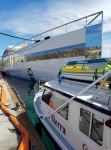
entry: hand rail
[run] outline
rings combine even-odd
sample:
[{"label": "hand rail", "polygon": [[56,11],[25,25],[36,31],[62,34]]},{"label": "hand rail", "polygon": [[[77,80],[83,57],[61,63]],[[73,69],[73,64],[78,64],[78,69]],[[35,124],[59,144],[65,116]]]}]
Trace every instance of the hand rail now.
[{"label": "hand rail", "polygon": [[35,96],[36,94],[40,89],[40,84],[41,80],[44,80],[46,78],[41,78],[39,81],[38,80],[34,86],[34,90]]},{"label": "hand rail", "polygon": [[[79,92],[75,95],[71,96],[73,97],[67,101],[55,110],[52,112],[47,116],[45,117],[49,117],[56,112],[61,108],[67,104],[71,101],[78,96],[80,96],[82,94],[94,85],[99,81],[103,79],[104,81],[104,78],[108,76],[110,73],[111,75],[111,70],[108,71],[108,72],[103,75],[93,82]],[[103,84],[103,83],[102,82],[102,84]]]},{"label": "hand rail", "polygon": [[42,35],[46,33],[51,32],[54,30],[55,30],[64,26],[66,26],[72,23],[77,22],[81,20],[86,19],[87,21],[87,18],[97,15],[98,16],[94,17],[89,23],[86,24],[88,25],[93,21],[100,15],[103,14],[103,11],[100,11],[95,13],[79,18],[80,19],[73,20],[69,22],[58,26],[50,29],[41,33],[37,34],[36,35],[31,37],[26,40],[24,40],[11,48],[10,50],[11,50],[17,46],[27,41],[27,40],[30,41],[35,41],[33,40],[32,39]]}]

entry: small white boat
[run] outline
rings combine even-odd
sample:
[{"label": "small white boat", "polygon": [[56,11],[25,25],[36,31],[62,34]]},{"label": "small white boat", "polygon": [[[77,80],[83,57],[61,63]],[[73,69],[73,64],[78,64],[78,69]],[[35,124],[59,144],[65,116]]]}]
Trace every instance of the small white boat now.
[{"label": "small white boat", "polygon": [[[111,94],[111,90],[109,86],[110,85],[104,86],[103,85],[107,77],[111,74],[111,70],[105,74],[91,84],[87,83],[77,82],[79,81],[72,81],[64,79],[60,83],[56,80],[49,81],[44,84],[42,89],[40,90],[35,94],[34,103],[35,110],[40,120],[40,121],[50,137],[50,140],[54,142],[55,149],[70,150],[111,150]],[[95,85],[95,84],[99,82],[100,79],[102,82],[98,87],[97,89]],[[35,88],[36,90],[36,85]]]},{"label": "small white boat", "polygon": [[[60,76],[63,77],[71,79],[86,81],[93,81],[98,78],[100,77],[109,70],[111,70],[111,58],[97,58],[95,59],[87,59],[83,60],[71,61],[67,61],[65,65],[60,69]],[[111,78],[111,77],[108,79],[109,81]]]}]

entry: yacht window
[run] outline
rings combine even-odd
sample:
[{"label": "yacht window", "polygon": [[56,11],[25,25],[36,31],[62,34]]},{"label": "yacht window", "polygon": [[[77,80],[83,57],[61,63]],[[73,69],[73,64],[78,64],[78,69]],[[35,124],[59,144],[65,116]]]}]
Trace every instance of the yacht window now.
[{"label": "yacht window", "polygon": [[103,126],[104,124],[103,119],[93,114],[92,123],[91,134],[91,138],[100,145],[102,145],[103,139]]},{"label": "yacht window", "polygon": [[[63,104],[69,99],[64,96],[61,96],[63,95],[56,93],[58,92],[53,92],[53,93],[52,95],[51,91],[47,90],[44,90],[42,97],[42,100],[54,110],[55,110]],[[68,104],[66,104],[66,105],[57,111],[61,116],[67,120],[68,120]]]},{"label": "yacht window", "polygon": [[51,97],[52,97],[52,95],[51,91],[47,90],[44,90],[42,97],[42,99],[45,103],[49,105]]},{"label": "yacht window", "polygon": [[68,104],[66,105],[58,111],[59,114],[67,120],[68,120]]},{"label": "yacht window", "polygon": [[45,60],[55,58],[61,58],[72,57],[76,55],[77,56],[84,56],[84,48],[85,48],[83,44],[83,47],[79,48],[79,47],[75,49],[75,45],[73,48],[73,46],[69,47],[71,46],[64,48],[59,48],[51,50],[47,50],[39,52],[37,52],[26,55],[27,61],[32,61],[34,56],[34,60]]},{"label": "yacht window", "polygon": [[[67,97],[61,95],[61,94],[54,92],[53,93],[53,94],[51,98],[51,103],[53,104],[54,108],[55,109],[56,109],[65,103],[68,99]],[[66,105],[62,107],[62,108],[57,111],[61,116],[67,120],[68,120],[68,104],[66,104]]]},{"label": "yacht window", "polygon": [[97,143],[101,146],[102,146],[103,140],[103,130],[104,120],[100,117],[86,110],[81,108],[80,111],[80,118],[79,127],[80,131],[87,135],[88,136]]},{"label": "yacht window", "polygon": [[80,127],[80,130],[85,134],[88,136],[89,134],[90,118],[91,114],[89,111],[82,109],[81,108],[80,115],[80,125],[79,123]]}]

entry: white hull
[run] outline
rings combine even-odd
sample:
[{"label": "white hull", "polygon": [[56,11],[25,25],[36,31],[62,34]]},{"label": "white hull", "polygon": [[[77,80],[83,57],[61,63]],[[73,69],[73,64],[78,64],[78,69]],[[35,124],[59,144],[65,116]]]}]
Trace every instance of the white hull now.
[{"label": "white hull", "polygon": [[[61,149],[66,150],[81,150],[86,148],[86,150],[110,150],[110,143],[108,146],[108,142],[111,137],[110,138],[109,130],[110,130],[105,124],[106,121],[109,120],[111,114],[106,105],[107,103],[108,96],[110,93],[110,89],[103,87],[103,89],[97,93],[96,94],[97,90],[95,86],[95,85],[89,89],[76,97],[78,98],[71,101],[69,102],[67,111],[68,111],[68,119],[66,119],[62,116],[66,115],[64,113],[60,115],[62,108],[61,106],[59,113],[53,111],[55,110],[50,105],[47,100],[45,101],[44,97],[44,93],[42,96],[42,91],[39,91],[35,96],[34,100],[34,104],[35,110],[42,123],[48,132],[55,141],[60,147]],[[70,99],[71,100],[71,97],[68,98],[68,94],[73,96],[87,88],[86,87],[90,85],[87,83],[64,81],[60,84],[56,81],[50,81],[46,83],[45,83],[44,87],[45,91],[47,89],[52,91],[53,95],[51,99],[51,102],[53,102],[54,98],[56,103],[57,98],[59,98],[57,102],[58,107],[59,107],[58,103],[63,99],[65,103],[66,98],[65,95],[67,95],[68,100]],[[83,116],[82,118],[80,114],[81,110],[82,109],[87,110],[86,115],[88,111],[94,114],[96,123],[100,122],[101,118],[102,120],[101,125],[96,127],[97,126],[90,126],[90,128],[88,123],[87,125],[87,118],[85,118],[86,120],[86,128],[83,124],[85,131],[87,126],[89,133],[93,129],[97,131],[95,134],[95,131],[93,137],[89,136],[89,134],[84,134],[82,127],[80,130],[81,120],[84,124],[84,114],[82,114]],[[101,134],[100,140],[97,138],[99,133],[100,136]],[[91,120],[92,120],[90,117],[90,124],[92,124]],[[50,98],[47,97],[49,101]],[[104,114],[104,109],[107,113],[105,112]],[[106,96],[106,92],[107,90],[107,94]],[[102,93],[103,95],[100,94]],[[64,94],[64,99],[63,97]],[[107,149],[106,147],[107,144]]]},{"label": "white hull", "polygon": [[66,63],[67,60],[79,60],[84,59],[84,56],[80,57],[75,57],[65,58],[53,59],[43,60],[35,61],[27,62],[23,62],[16,64],[11,65],[7,67],[6,66],[4,71],[8,74],[6,75],[8,75],[21,78],[26,79],[30,79],[30,76],[28,75],[27,68],[30,67],[31,67],[33,74],[34,78],[36,81],[42,79],[40,78],[44,78],[45,81],[51,80],[57,78],[58,73],[61,66]]},{"label": "white hull", "polygon": [[[40,120],[44,126],[50,134],[53,139],[57,142],[61,149],[66,150],[74,150],[76,149],[73,146],[72,143],[71,145],[69,141],[68,143],[68,139],[67,139],[65,134],[62,133],[62,130],[61,132],[61,134],[57,126],[53,127],[53,123],[54,124],[51,117],[49,118],[51,119],[44,118],[46,117],[43,112],[39,109],[38,109],[37,105],[39,106],[40,100],[39,102],[39,98],[41,97],[38,97],[38,98],[38,100],[36,99],[37,97],[36,98],[35,96],[34,104],[35,110],[39,118],[43,118],[42,117],[45,119],[40,119]],[[64,126],[64,128],[67,128],[67,134],[69,134],[74,137],[74,133],[73,133],[71,128],[68,128],[68,124],[62,120],[61,120],[60,116],[59,118],[57,114],[55,115],[56,117],[54,118],[58,120],[57,121],[62,125],[60,126]],[[47,106],[45,103],[42,103],[42,107],[41,108],[45,110],[43,111],[46,112],[46,116],[47,114],[52,112],[50,108],[48,107]],[[76,143],[78,139],[73,139],[71,140],[75,140]],[[41,96],[41,92],[40,95],[39,94],[37,95],[40,96]],[[78,149],[77,149],[76,150],[80,150]],[[56,135],[55,133],[56,131]]]},{"label": "white hull", "polygon": [[[77,80],[90,81],[94,81],[93,76],[94,78],[94,73],[90,74],[92,73],[87,74],[89,73],[86,74],[84,73],[79,74],[81,73],[62,73],[62,77],[63,76],[67,78]],[[103,73],[99,74],[96,76],[99,78],[102,74]]]},{"label": "white hull", "polygon": [[[69,61],[74,60],[72,61],[80,60],[84,60],[85,56],[89,58],[91,58],[90,56],[93,49],[94,53],[95,53],[95,49],[90,48],[89,46],[88,52],[86,46],[88,42],[87,36],[89,29],[90,31],[90,26],[85,26],[87,27],[83,27],[79,29],[78,28],[74,30],[72,29],[67,32],[65,30],[65,33],[54,36],[52,36],[52,30],[49,30],[40,34],[39,33],[40,37],[38,36],[36,37],[37,41],[33,38],[35,40],[33,44],[25,45],[22,43],[18,45],[21,46],[21,50],[20,47],[18,50],[14,49],[16,46],[10,49],[6,49],[3,55],[4,65],[3,67],[5,67],[4,70],[6,73],[15,77],[30,79],[27,72],[27,68],[31,67],[35,80],[39,80],[44,77],[46,81],[51,80],[56,78],[61,67],[61,66],[65,64],[67,60]],[[99,57],[101,51],[100,49],[101,45],[101,41],[99,47],[97,45],[97,48],[96,55],[94,54],[93,57],[97,57],[97,53]],[[95,28],[94,32],[96,31],[96,28],[101,28],[102,23],[98,23],[96,27],[95,24],[93,28]],[[63,25],[53,29],[53,30],[61,28],[61,27],[69,24],[72,23],[71,21],[70,23],[66,24]],[[50,34],[49,31],[51,31],[51,38],[50,36],[44,38],[44,37],[47,32],[49,36]],[[84,19],[82,18],[77,21]],[[99,15],[102,13],[100,11]],[[94,34],[93,32],[89,34]],[[86,18],[90,16],[85,17]]]}]

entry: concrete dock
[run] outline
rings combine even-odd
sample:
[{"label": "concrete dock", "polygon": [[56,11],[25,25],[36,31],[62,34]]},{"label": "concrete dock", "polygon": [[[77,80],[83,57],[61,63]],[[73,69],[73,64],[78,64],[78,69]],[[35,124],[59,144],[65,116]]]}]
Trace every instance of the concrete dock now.
[{"label": "concrete dock", "polygon": [[[17,105],[19,102],[12,90],[11,88],[2,76],[0,74],[0,85],[2,85],[6,94],[7,102],[4,104],[6,107],[10,112],[10,113],[18,119],[26,130],[28,134],[29,140],[29,150],[45,150],[45,148],[41,140],[36,131],[23,107]],[[21,134],[13,123],[9,120],[8,116],[4,113],[2,109],[0,109],[0,150],[16,150],[20,147],[19,146],[23,137],[22,138]],[[0,100],[2,95],[1,91],[1,87],[0,89]],[[20,150],[27,150],[27,148],[25,149],[19,149]]]}]

